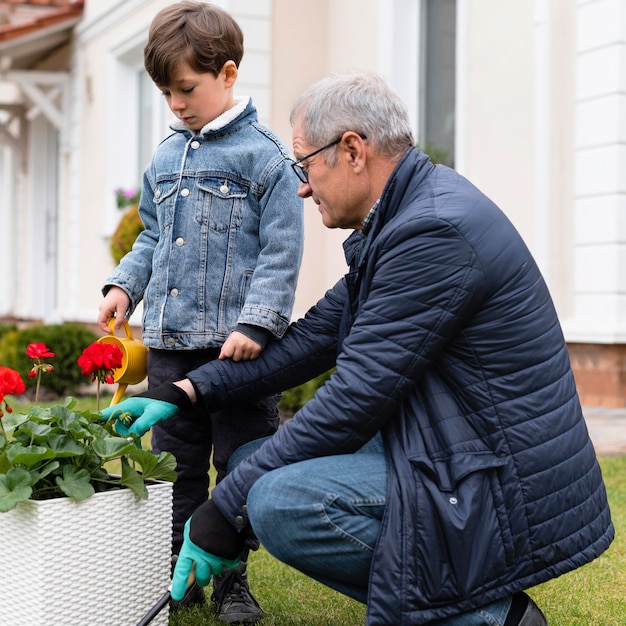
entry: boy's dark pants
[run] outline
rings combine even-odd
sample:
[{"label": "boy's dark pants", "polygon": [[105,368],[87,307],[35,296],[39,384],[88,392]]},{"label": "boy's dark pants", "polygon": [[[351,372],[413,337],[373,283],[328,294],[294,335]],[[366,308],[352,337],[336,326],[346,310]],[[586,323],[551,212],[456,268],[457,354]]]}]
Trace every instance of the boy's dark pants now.
[{"label": "boy's dark pants", "polygon": [[[177,555],[182,544],[184,524],[198,506],[207,500],[209,487],[208,471],[211,459],[217,472],[217,483],[226,475],[228,459],[237,448],[250,441],[273,434],[276,430],[279,422],[277,404],[280,396],[272,396],[253,403],[239,404],[217,412],[207,413],[200,402],[192,410],[181,413],[174,418],[152,427],[152,445],[155,452],[168,451],[176,456],[178,478],[173,487],[173,524],[172,553]],[[148,382],[150,387],[184,378],[188,372],[217,357],[220,351],[216,349],[186,351],[150,350],[148,356]]]}]

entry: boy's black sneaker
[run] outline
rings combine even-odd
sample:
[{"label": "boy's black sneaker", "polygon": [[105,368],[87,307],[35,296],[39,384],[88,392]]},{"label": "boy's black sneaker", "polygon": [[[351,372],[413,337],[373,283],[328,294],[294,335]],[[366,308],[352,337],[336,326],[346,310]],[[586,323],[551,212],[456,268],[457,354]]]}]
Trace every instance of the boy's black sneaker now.
[{"label": "boy's black sneaker", "polygon": [[215,604],[216,613],[219,620],[224,623],[231,624],[241,623],[246,624],[253,624],[259,621],[263,615],[263,611],[249,589],[245,562],[241,562],[237,567],[227,570],[220,575],[214,577],[213,588],[214,590],[210,600]]}]

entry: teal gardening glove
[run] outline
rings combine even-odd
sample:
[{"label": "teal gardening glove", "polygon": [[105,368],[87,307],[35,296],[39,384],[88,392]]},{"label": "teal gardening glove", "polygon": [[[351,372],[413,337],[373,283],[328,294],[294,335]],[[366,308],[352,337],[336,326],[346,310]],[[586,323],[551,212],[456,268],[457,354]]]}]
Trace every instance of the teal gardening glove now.
[{"label": "teal gardening glove", "polygon": [[189,396],[179,387],[171,383],[165,383],[154,388],[131,397],[120,403],[106,408],[101,411],[104,421],[127,412],[131,417],[131,422],[125,423],[118,418],[115,423],[115,429],[120,435],[125,436],[131,433],[141,436],[156,424],[169,419],[192,406]]},{"label": "teal gardening glove", "polygon": [[202,587],[207,586],[213,576],[218,575],[225,569],[235,567],[240,563],[239,554],[243,548],[245,538],[237,532],[216,507],[211,499],[198,508],[191,518],[186,522],[183,535],[184,541],[175,566],[171,588],[171,598],[176,601],[182,600],[190,583],[190,577],[194,572],[197,584]]}]

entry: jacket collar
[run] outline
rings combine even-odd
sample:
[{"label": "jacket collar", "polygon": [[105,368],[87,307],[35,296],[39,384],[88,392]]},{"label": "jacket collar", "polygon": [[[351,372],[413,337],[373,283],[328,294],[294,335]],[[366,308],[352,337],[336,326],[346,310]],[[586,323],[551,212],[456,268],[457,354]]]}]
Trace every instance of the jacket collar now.
[{"label": "jacket collar", "polygon": [[[244,120],[246,124],[250,121],[257,121],[256,110],[249,96],[245,96],[236,99],[235,105],[207,124],[199,131],[198,135],[202,135],[206,138],[224,134],[225,131],[231,131]],[[174,118],[170,123],[170,128],[175,131],[184,133],[188,138],[195,135],[179,118]],[[254,119],[248,119],[249,115],[253,115]]]},{"label": "jacket collar", "polygon": [[[411,147],[404,154],[390,176],[380,198],[379,205],[368,229],[367,242],[371,241],[388,221],[392,219],[404,205],[403,198],[409,190],[418,186],[422,183],[433,166],[428,156],[417,148]],[[364,233],[360,230],[356,230],[345,240],[343,245],[345,258],[351,268],[356,267],[365,238]]]}]

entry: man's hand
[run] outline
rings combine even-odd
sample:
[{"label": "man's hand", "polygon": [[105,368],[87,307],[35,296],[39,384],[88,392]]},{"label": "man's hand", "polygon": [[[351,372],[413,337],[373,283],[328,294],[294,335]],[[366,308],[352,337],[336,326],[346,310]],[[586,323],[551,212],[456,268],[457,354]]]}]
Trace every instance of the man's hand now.
[{"label": "man's hand", "polygon": [[120,403],[104,409],[101,412],[105,420],[125,413],[130,414],[130,421],[125,422],[118,418],[115,423],[115,429],[119,434],[124,436],[131,433],[141,436],[158,423],[170,419],[182,411],[191,408],[192,402],[186,392],[174,383],[166,383],[145,392],[135,395]]},{"label": "man's hand", "polygon": [[173,599],[179,601],[184,595],[188,585],[188,580],[195,563],[195,576],[199,586],[206,586],[212,576],[219,574],[225,568],[235,567],[239,562],[239,555],[242,551],[246,540],[246,532],[238,532],[235,528],[222,514],[212,500],[208,500],[195,510],[192,516],[185,525],[183,546],[176,563],[172,584],[171,594]]},{"label": "man's hand", "polygon": [[237,557],[233,559],[226,559],[206,552],[193,543],[189,536],[191,518],[185,523],[184,534],[184,541],[174,569],[171,588],[171,596],[173,600],[180,602],[186,593],[190,576],[194,572],[196,582],[202,587],[208,585],[212,576],[219,575],[224,569],[237,566],[241,560]]}]

